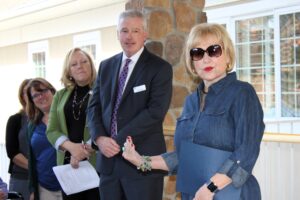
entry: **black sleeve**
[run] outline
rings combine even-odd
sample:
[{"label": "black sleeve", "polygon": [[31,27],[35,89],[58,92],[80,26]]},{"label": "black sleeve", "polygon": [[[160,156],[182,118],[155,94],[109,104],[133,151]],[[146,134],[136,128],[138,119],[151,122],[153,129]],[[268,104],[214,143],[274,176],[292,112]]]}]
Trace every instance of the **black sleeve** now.
[{"label": "black sleeve", "polygon": [[19,153],[20,153],[18,136],[21,125],[22,115],[21,113],[17,113],[17,114],[10,116],[7,122],[6,129],[6,147],[7,155],[11,160]]}]

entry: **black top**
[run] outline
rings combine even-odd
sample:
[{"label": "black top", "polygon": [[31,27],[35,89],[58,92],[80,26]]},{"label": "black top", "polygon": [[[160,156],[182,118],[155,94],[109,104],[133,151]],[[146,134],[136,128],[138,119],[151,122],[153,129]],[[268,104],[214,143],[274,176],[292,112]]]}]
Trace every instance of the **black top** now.
[{"label": "black top", "polygon": [[15,156],[20,153],[24,155],[24,157],[28,158],[28,146],[27,131],[28,119],[24,113],[19,112],[9,117],[6,127],[6,147],[7,155],[10,159],[10,163],[8,171],[11,175],[13,177],[18,178],[22,178],[27,179],[28,177],[28,170],[27,170],[16,165],[12,161]]},{"label": "black top", "polygon": [[[83,140],[84,131],[86,119],[86,110],[88,102],[89,95],[89,91],[90,89],[88,85],[83,87],[77,86],[75,87],[66,104],[64,108],[65,115],[68,132],[68,137],[71,142],[77,143],[81,143]],[[67,151],[66,153],[66,157],[69,157],[70,155]]]}]

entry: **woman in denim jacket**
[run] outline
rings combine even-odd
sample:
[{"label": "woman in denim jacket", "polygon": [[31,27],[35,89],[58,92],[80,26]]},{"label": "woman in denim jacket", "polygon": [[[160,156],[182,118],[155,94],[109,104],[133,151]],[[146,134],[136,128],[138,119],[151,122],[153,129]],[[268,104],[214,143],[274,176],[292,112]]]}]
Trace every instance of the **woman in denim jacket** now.
[{"label": "woman in denim jacket", "polygon": [[[185,51],[185,59],[188,70],[193,74],[201,78],[202,82],[198,86],[197,90],[187,97],[183,109],[181,116],[178,118],[175,133],[175,143],[176,151],[167,153],[161,155],[148,157],[139,155],[135,150],[132,139],[128,138],[123,148],[123,157],[131,162],[143,171],[154,169],[161,169],[176,174],[178,167],[186,164],[179,161],[179,156],[180,148],[182,141],[186,141],[220,150],[232,152],[230,156],[226,159],[214,174],[202,185],[196,191],[195,196],[184,193],[182,193],[182,199],[188,200],[193,199],[193,200],[214,199],[215,193],[225,188],[230,185],[240,189],[240,194],[238,199],[247,200],[261,200],[261,195],[259,185],[255,178],[252,174],[252,170],[259,154],[261,142],[265,126],[263,122],[263,111],[259,100],[253,87],[248,83],[237,80],[236,73],[232,71],[235,60],[235,56],[234,47],[229,35],[221,25],[215,24],[199,24],[192,29],[187,40]],[[201,157],[193,158],[193,155],[188,155],[197,162],[201,161]]]}]

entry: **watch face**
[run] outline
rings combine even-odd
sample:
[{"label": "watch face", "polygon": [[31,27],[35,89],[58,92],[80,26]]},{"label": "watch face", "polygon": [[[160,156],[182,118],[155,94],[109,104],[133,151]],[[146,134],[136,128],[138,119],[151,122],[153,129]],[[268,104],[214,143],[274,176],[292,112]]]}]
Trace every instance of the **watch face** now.
[{"label": "watch face", "polygon": [[212,193],[216,191],[218,188],[213,182],[210,182],[207,187]]}]

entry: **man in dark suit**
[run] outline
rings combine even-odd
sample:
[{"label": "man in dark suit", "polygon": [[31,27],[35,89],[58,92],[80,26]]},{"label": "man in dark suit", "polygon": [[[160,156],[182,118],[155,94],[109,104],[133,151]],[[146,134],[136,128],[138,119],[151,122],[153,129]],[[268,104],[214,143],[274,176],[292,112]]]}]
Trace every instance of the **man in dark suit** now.
[{"label": "man in dark suit", "polygon": [[[154,170],[143,172],[122,158],[122,154],[121,149],[128,136],[131,136],[138,152],[147,155],[157,155],[165,152],[166,148],[163,133],[163,128],[162,124],[170,103],[172,91],[172,68],[169,63],[151,53],[144,47],[144,43],[147,37],[146,25],[146,20],[142,13],[134,10],[122,12],[119,18],[118,29],[118,38],[122,47],[123,52],[105,60],[100,63],[98,75],[90,102],[88,108],[88,124],[93,141],[96,143],[100,151],[98,155],[98,165],[97,169],[101,176],[100,185],[100,190],[101,200],[158,200],[162,199],[163,187],[163,171]],[[125,64],[127,59],[130,59],[129,65]],[[124,90],[122,84],[125,79],[125,83]],[[128,68],[125,74],[122,73]]]}]

